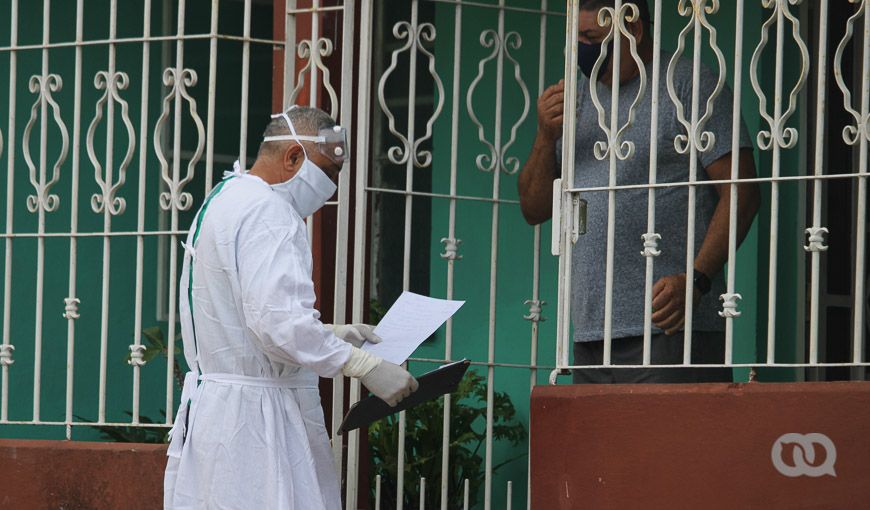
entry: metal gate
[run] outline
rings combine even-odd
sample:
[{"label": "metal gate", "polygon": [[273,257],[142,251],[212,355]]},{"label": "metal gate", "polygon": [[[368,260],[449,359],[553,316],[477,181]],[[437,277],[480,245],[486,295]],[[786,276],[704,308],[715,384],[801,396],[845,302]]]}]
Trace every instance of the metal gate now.
[{"label": "metal gate", "polygon": [[[410,478],[406,414],[398,422],[395,500],[383,500],[379,476],[368,487],[369,452],[358,432],[336,435],[343,407],[361,396],[358,381],[333,381],[331,427],[336,464],[342,470],[347,509],[365,506],[372,492],[375,507],[403,507],[411,486],[422,507],[434,491],[441,509],[455,496],[467,506],[512,508],[527,494],[529,472],[524,466],[502,477],[497,468],[524,448],[497,440],[501,394],[528,399],[528,388],[569,371],[571,256],[574,242],[584,242],[576,225],[584,194],[648,190],[647,231],[637,233],[645,263],[645,366],[649,365],[651,283],[660,240],[656,234],[655,191],[668,187],[688,187],[691,206],[698,187],[720,184],[731,188],[727,292],[721,296],[727,349],[721,366],[747,369],[845,367],[864,377],[867,145],[870,140],[870,18],[866,0],[849,0],[853,10],[843,26],[832,26],[828,0],[811,4],[790,0],[695,0],[650,0],[654,30],[653,75],[640,77],[646,92],[668,86],[670,63],[662,61],[663,26],[680,21],[675,46],[683,48],[691,39],[693,67],[709,54],[720,67],[719,85],[732,75],[733,105],[711,104],[731,112],[736,126],[746,97],[758,98],[756,148],[770,157],[769,173],[752,181],[770,185],[769,217],[758,231],[772,237],[764,289],[788,284],[810,296],[794,308],[782,306],[774,290],[758,309],[764,311],[763,358],[739,361],[734,355],[735,331],[753,289],[742,289],[735,228],[737,165],[728,180],[657,183],[654,142],[648,182],[616,185],[619,166],[632,156],[615,115],[588,129],[601,130],[602,157],[610,162],[611,184],[593,189],[573,186],[574,146],[567,144],[562,156],[561,212],[551,230],[521,226],[514,183],[535,130],[534,99],[555,79],[566,78],[566,111],[575,111],[578,1],[322,0],[277,2],[232,0],[26,2],[5,0],[0,11],[8,14],[8,32],[0,27],[0,68],[8,69],[7,124],[0,127],[0,157],[6,157],[0,424],[16,435],[42,435],[45,427],[60,428],[67,439],[90,427],[168,429],[177,403],[177,314],[178,243],[219,171],[237,159],[247,163],[271,109],[300,102],[321,106],[352,132],[352,157],[341,177],[334,207],[308,224],[312,238],[335,236],[318,255],[317,265],[332,273],[332,321],[365,321],[383,269],[375,265],[390,255],[382,233],[393,229],[398,290],[414,290],[418,271],[435,297],[470,300],[465,310],[409,362],[417,373],[467,355],[485,382],[478,428],[482,443],[482,495],[476,503],[471,476],[459,488],[449,485],[455,429],[449,396],[444,399],[438,462],[441,483]],[[826,183],[848,181],[854,188],[852,263],[850,359],[829,361],[822,352],[826,234],[840,226],[823,224]],[[847,122],[836,128],[854,157],[849,169],[828,170],[837,155],[826,154],[831,90],[842,93]],[[789,185],[809,192],[806,240],[785,255],[776,251],[796,237],[781,224],[805,219],[778,204]],[[682,150],[703,153],[705,104],[684,105]],[[777,326],[794,314],[809,318],[792,339],[794,359],[777,359]],[[624,20],[635,12],[621,0],[600,17],[612,30],[631,38]],[[807,252],[807,285],[778,266],[786,255],[801,263]],[[724,9],[734,13],[733,56],[720,48],[731,29],[716,22]],[[571,115],[565,117],[564,139],[572,140],[578,127]],[[844,33],[834,49],[827,44],[834,27]],[[764,56],[772,52],[773,77],[765,76]],[[605,301],[612,302],[612,269],[608,270]],[[795,75],[785,68],[789,55],[801,63]],[[558,260],[541,253],[541,246],[557,246]],[[687,366],[692,343],[691,327],[684,336]],[[544,322],[547,300],[557,320]],[[637,255],[616,253],[610,245],[606,258]],[[783,161],[798,160],[796,173]],[[611,104],[612,112],[634,106]]]}]

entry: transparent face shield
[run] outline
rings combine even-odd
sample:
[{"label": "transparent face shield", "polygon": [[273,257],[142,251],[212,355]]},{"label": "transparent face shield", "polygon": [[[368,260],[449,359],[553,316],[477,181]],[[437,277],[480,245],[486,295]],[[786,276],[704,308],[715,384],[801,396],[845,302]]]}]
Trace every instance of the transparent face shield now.
[{"label": "transparent face shield", "polygon": [[[321,129],[316,136],[302,135],[298,135],[295,130],[292,122],[286,112],[282,112],[271,116],[273,119],[283,117],[290,131],[291,135],[284,135],[268,136],[264,138],[264,142],[289,140],[312,142],[318,152],[337,165],[341,166],[347,157],[347,134],[346,129],[340,126],[336,125],[330,128]],[[294,106],[289,109],[296,108]]]}]

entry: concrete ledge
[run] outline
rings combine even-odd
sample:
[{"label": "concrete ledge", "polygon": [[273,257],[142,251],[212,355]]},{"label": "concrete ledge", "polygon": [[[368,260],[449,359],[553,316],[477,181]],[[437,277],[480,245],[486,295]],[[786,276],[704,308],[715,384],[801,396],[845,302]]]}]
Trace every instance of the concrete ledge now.
[{"label": "concrete ledge", "polygon": [[870,382],[840,383],[660,385],[600,385],[538,386],[533,390],[531,404],[531,433],[532,509],[613,508],[859,508],[868,506],[867,491],[870,468]]},{"label": "concrete ledge", "polygon": [[162,509],[163,474],[166,462],[166,445],[53,441],[0,440],[0,508],[28,510],[33,509],[93,510],[102,509]]}]

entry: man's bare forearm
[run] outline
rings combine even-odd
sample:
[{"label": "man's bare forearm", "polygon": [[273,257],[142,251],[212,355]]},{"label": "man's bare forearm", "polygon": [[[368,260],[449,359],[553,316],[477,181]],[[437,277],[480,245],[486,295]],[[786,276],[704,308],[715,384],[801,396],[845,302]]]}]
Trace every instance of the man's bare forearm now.
[{"label": "man's bare forearm", "polygon": [[518,180],[521,209],[524,217],[528,223],[534,225],[542,223],[552,216],[552,182],[556,177],[557,163],[555,153],[556,141],[540,134],[536,136],[530,155],[523,167]]},{"label": "man's bare forearm", "polygon": [[[699,253],[694,262],[695,269],[711,277],[719,273],[727,261],[728,256],[731,190],[731,186],[726,184],[718,186],[719,194],[719,200],[710,222]],[[760,200],[758,186],[754,183],[747,183],[737,185],[738,198],[737,207],[736,241],[738,247],[745,238],[757,212]],[[743,150],[741,154],[741,178],[754,177],[755,174],[751,151]],[[730,157],[727,165],[730,167]]]}]

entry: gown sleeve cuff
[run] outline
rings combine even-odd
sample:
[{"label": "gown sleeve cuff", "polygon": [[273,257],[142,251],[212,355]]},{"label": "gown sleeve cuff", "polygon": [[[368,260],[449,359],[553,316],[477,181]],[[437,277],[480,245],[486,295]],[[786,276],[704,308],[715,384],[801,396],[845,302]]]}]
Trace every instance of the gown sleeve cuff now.
[{"label": "gown sleeve cuff", "polygon": [[342,374],[348,377],[361,378],[367,375],[379,365],[382,360],[381,358],[371,354],[356,347],[352,347],[350,356],[348,360],[342,368]]}]

